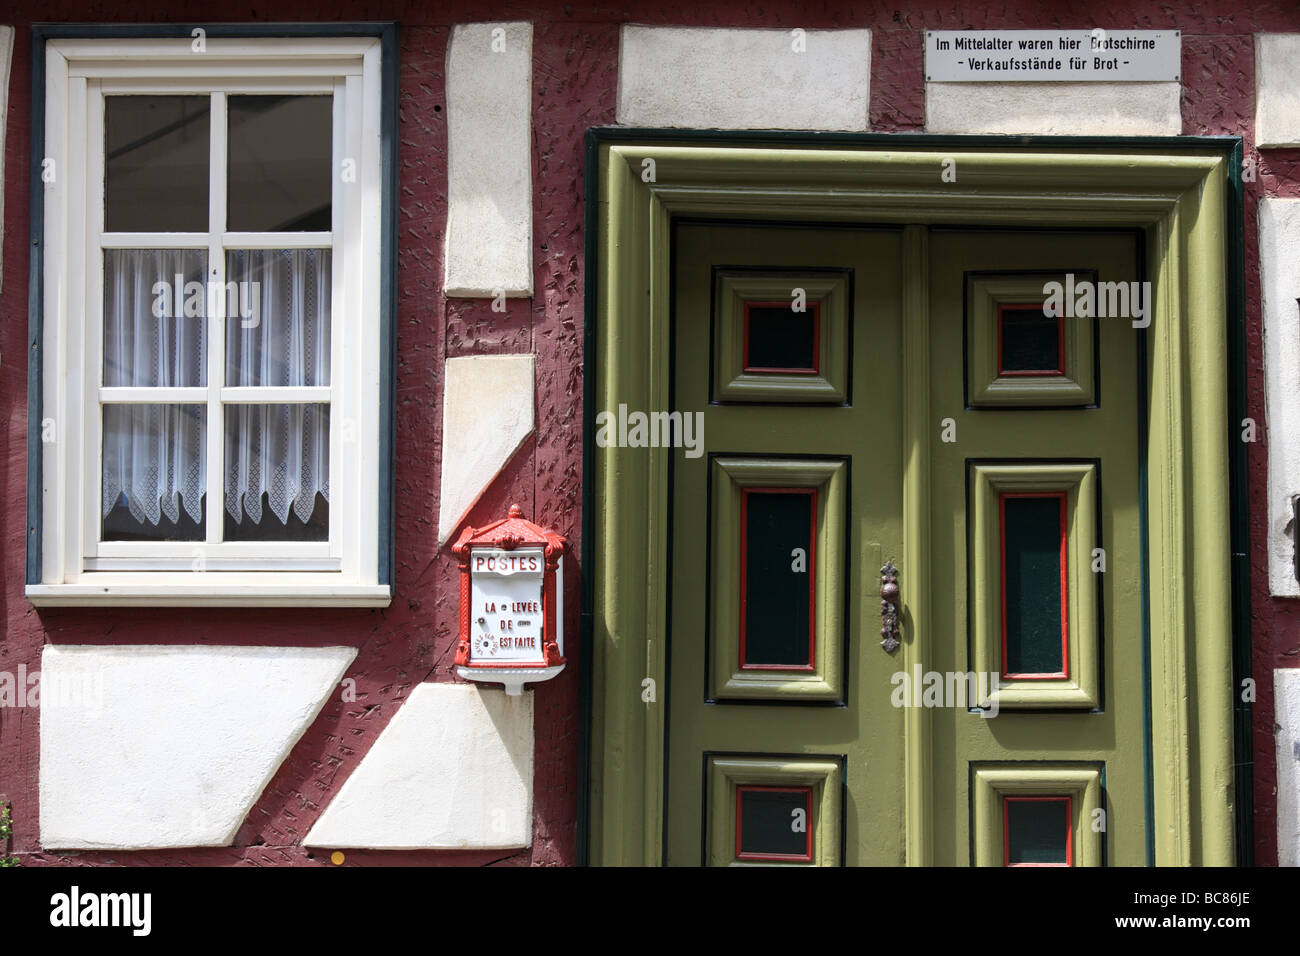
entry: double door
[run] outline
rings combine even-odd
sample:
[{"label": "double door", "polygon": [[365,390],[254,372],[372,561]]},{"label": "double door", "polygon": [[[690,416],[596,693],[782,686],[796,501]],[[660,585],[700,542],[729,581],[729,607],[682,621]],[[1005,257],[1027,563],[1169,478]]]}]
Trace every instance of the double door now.
[{"label": "double door", "polygon": [[[1093,865],[1142,863],[1147,839],[1138,473],[1139,327],[1149,306],[1138,272],[1139,237],[1130,233],[678,223],[673,234],[672,408],[702,415],[696,448],[672,458],[664,859],[671,865],[883,865],[903,863],[908,816],[928,814],[936,863],[955,865]],[[929,382],[925,447],[906,442],[907,376]],[[926,336],[904,335],[906,322],[926,322]]]}]

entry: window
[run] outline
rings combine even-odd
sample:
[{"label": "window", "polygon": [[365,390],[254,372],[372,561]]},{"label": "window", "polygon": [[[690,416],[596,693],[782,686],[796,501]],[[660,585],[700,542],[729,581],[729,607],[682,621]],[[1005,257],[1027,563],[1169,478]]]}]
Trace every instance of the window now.
[{"label": "window", "polygon": [[30,447],[28,596],[36,603],[387,605],[391,597],[391,526],[392,160],[395,53],[392,27],[282,28],[294,36],[253,36],[240,28],[215,28],[200,36],[170,28],[133,38],[70,36],[71,28],[45,28],[43,142],[36,169],[44,188],[43,216],[33,217],[44,282],[33,319],[32,416]]}]

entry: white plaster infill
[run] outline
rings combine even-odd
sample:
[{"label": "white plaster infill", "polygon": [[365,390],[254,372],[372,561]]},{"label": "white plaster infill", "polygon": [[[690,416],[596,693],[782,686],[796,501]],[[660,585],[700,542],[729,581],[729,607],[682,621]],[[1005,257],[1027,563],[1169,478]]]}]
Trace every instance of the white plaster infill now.
[{"label": "white plaster infill", "polygon": [[531,121],[532,25],[526,21],[461,24],[453,28],[447,53],[448,209],[444,263],[444,292],[450,297],[530,296],[533,283],[531,149]]},{"label": "white plaster infill", "polygon": [[1102,135],[1109,136],[1182,134],[1180,82],[926,82],[925,132],[941,134]]},{"label": "white plaster infill", "polygon": [[40,838],[43,848],[124,850],[229,845],[264,788],[335,689],[357,652],[353,647],[250,647],[127,645],[118,646],[45,646],[41,681],[97,688],[94,706],[40,707]]},{"label": "white plaster infill", "polygon": [[5,142],[10,76],[14,39],[14,28],[9,26],[0,26],[0,257],[2,257],[3,243],[5,229],[4,204],[5,181],[4,172]]},{"label": "white plaster infill", "polygon": [[534,429],[534,360],[532,355],[495,355],[450,358],[445,365],[438,546],[446,544],[474,505]]},{"label": "white plaster infill", "polygon": [[1268,571],[1271,595],[1300,598],[1300,585],[1295,572],[1296,551],[1293,537],[1294,499],[1300,495],[1300,199],[1265,198],[1259,205],[1260,265],[1263,321],[1268,457],[1267,506]]},{"label": "white plaster infill", "polygon": [[411,849],[504,849],[531,846],[533,783],[533,695],[507,696],[503,691],[464,684],[418,684],[304,839],[306,846],[332,848]]},{"label": "white plaster infill", "polygon": [[1257,34],[1255,38],[1255,89],[1256,93],[1255,144],[1258,148],[1300,146],[1300,85],[1296,84],[1300,72],[1300,34]]},{"label": "white plaster infill", "polygon": [[1283,866],[1300,866],[1300,669],[1275,669],[1274,676],[1276,768],[1277,772],[1277,831],[1278,865]]},{"label": "white plaster infill", "polygon": [[678,27],[623,25],[621,33],[616,121],[631,126],[730,129],[766,129],[866,131],[869,127],[871,31],[863,29],[828,30]]}]

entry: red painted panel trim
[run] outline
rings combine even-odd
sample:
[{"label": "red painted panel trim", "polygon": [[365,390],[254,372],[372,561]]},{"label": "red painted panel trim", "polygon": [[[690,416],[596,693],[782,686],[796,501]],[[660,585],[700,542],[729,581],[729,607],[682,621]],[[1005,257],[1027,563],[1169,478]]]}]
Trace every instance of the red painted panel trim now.
[{"label": "red painted panel trim", "polygon": [[1057,367],[1053,369],[1033,370],[1008,370],[1003,367],[1003,320],[1005,311],[1029,311],[1042,312],[1042,307],[1037,305],[998,304],[998,342],[997,353],[999,377],[1028,377],[1054,375],[1064,375],[1064,319],[1062,315],[1056,315],[1057,331]]},{"label": "red painted panel trim", "polygon": [[[816,666],[815,648],[817,519],[818,511],[817,489],[806,487],[746,487],[741,490],[740,564],[739,597],[740,602],[739,621],[739,669],[746,670],[814,671]],[[746,662],[747,549],[748,533],[748,495],[753,494],[805,494],[810,496],[810,519],[808,561],[809,608],[808,631],[808,665],[752,664]]]},{"label": "red painted panel trim", "polygon": [[[1003,797],[1003,825],[1004,867],[1070,867],[1074,866],[1073,849],[1073,814],[1072,797],[1068,795],[1062,796],[1037,796]],[[1066,861],[1062,863],[1012,863],[1010,859],[1009,836],[1010,831],[1009,820],[1009,806],[1010,802],[1064,802],[1066,807]]]},{"label": "red painted panel trim", "polygon": [[783,301],[745,301],[743,304],[744,314],[742,369],[747,373],[775,373],[809,375],[820,375],[820,302],[811,303],[811,314],[813,325],[813,367],[784,367],[752,366],[750,362],[750,308],[774,308],[789,309],[791,303]]},{"label": "red painted panel trim", "polygon": [[[1068,533],[1067,516],[1067,493],[1062,491],[1030,493],[999,493],[999,523],[1001,630],[1001,676],[1005,678],[1024,679],[1047,679],[1068,678],[1070,670],[1069,647],[1068,600],[1069,596],[1067,554]],[[1005,503],[1008,498],[1058,498],[1060,505],[1059,584],[1062,661],[1062,671],[1055,673],[1014,673],[1007,670],[1007,583],[1006,558]]]},{"label": "red painted panel trim", "polygon": [[[739,785],[736,792],[735,858],[739,860],[760,860],[790,862],[813,862],[813,833],[812,788],[808,786],[786,787],[755,785]],[[742,794],[748,791],[759,791],[789,793],[803,793],[805,797],[805,852],[801,854],[784,854],[745,852],[741,850],[742,820]]]}]

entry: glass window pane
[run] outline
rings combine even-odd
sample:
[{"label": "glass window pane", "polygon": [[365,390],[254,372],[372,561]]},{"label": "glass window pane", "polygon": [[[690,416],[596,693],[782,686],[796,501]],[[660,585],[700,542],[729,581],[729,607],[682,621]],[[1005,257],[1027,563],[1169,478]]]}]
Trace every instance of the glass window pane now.
[{"label": "glass window pane", "polygon": [[332,227],[332,139],[333,101],[331,96],[289,96],[237,95],[228,97],[229,145],[228,210],[227,229],[234,231],[330,231]]},{"label": "glass window pane", "polygon": [[210,109],[209,96],[114,96],[105,97],[106,200],[105,229],[111,232],[208,232]]},{"label": "glass window pane", "polygon": [[325,404],[253,404],[225,406],[225,498],[224,541],[328,541],[329,485],[329,406]]},{"label": "glass window pane", "polygon": [[143,386],[190,387],[206,385],[206,339],[204,332],[206,309],[206,287],[203,282],[207,261],[206,250],[113,249],[104,252],[103,385],[110,387]]},{"label": "glass window pane", "polygon": [[1065,494],[1002,495],[1003,537],[1004,676],[1059,676],[1065,673],[1066,598],[1065,551]]},{"label": "glass window pane", "polygon": [[805,787],[788,788],[757,786],[740,786],[737,791],[738,837],[737,859],[767,859],[810,860],[812,843],[811,788]]},{"label": "glass window pane", "polygon": [[225,383],[230,386],[323,386],[330,384],[331,251],[327,249],[297,249],[293,250],[236,250],[228,253],[225,297],[227,370]]},{"label": "glass window pane", "polygon": [[999,375],[1026,375],[1063,374],[1063,321],[1060,317],[1044,315],[1040,305],[1001,305],[999,309]]},{"label": "glass window pane", "polygon": [[204,506],[206,479],[205,407],[198,404],[115,404],[103,406],[102,489],[102,540],[199,541],[205,539]]},{"label": "glass window pane", "polygon": [[777,302],[745,302],[745,340],[744,370],[748,372],[778,372],[816,374],[819,369],[819,303],[812,303],[807,311],[795,312],[789,303]]},{"label": "glass window pane", "polygon": [[1027,798],[1004,798],[1004,826],[1006,830],[1005,861],[1007,865],[1070,865],[1070,834],[1071,830],[1070,801],[1065,797]]},{"label": "glass window pane", "polygon": [[[775,489],[749,488],[742,490],[741,645],[741,668],[810,668],[813,664],[813,601],[816,567],[815,541],[816,489]],[[791,559],[797,548],[807,557],[802,565]]]}]

